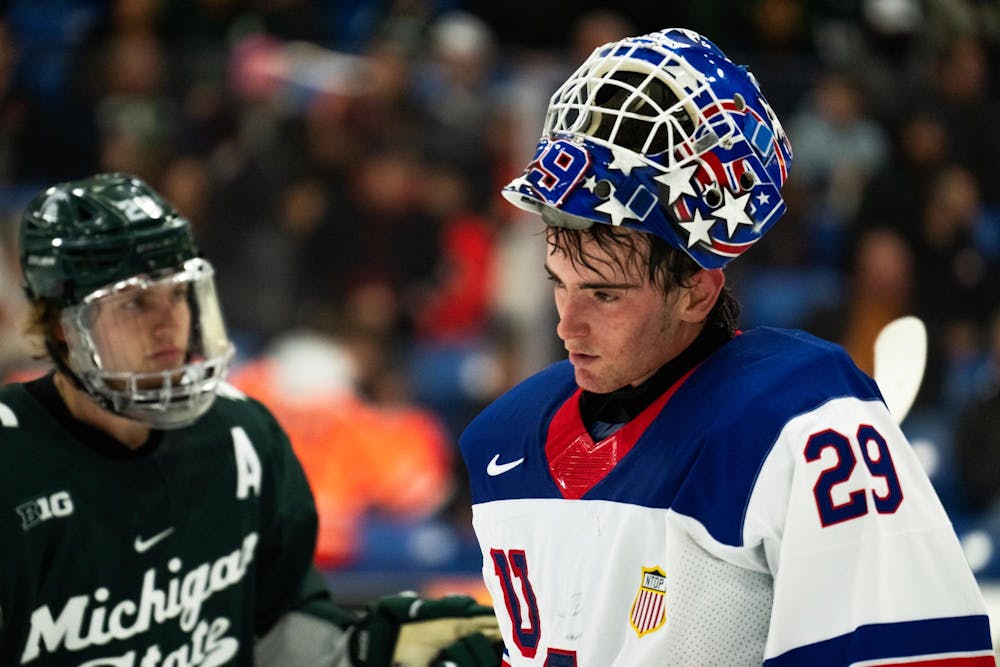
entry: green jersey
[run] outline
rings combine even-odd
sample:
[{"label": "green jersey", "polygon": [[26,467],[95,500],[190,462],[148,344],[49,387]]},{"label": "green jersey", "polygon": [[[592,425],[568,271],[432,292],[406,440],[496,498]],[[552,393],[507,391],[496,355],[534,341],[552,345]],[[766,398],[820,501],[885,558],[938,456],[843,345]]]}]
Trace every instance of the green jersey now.
[{"label": "green jersey", "polygon": [[0,664],[128,667],[252,665],[254,638],[264,633],[280,616],[310,596],[324,596],[320,579],[310,576],[317,523],[314,502],[302,470],[282,429],[262,405],[227,387],[204,416],[187,429],[156,432],[140,450],[132,451],[70,417],[60,401],[43,399],[56,394],[50,376],[29,385],[17,384],[0,387]]}]

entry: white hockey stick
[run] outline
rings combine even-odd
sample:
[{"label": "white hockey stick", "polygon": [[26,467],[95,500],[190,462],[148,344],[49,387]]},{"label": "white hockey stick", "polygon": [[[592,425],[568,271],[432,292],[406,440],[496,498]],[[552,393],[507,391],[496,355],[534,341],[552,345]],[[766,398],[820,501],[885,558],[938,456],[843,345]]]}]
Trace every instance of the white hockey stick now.
[{"label": "white hockey stick", "polygon": [[874,378],[882,394],[888,408],[897,423],[901,423],[908,413],[916,397],[922,381],[926,364],[927,344],[926,327],[920,319],[914,316],[904,316],[890,322],[877,335],[874,345]]}]

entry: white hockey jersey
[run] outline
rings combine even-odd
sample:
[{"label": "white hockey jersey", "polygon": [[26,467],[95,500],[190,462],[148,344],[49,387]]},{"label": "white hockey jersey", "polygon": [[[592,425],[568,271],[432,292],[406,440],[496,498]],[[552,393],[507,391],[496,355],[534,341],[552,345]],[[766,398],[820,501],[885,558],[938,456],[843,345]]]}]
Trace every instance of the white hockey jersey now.
[{"label": "white hockey jersey", "polygon": [[[571,365],[563,361],[526,380],[485,409],[462,434],[461,446],[471,480],[474,526],[483,554],[483,575],[497,611],[510,665],[605,667],[729,665],[929,665],[994,666],[989,624],[982,597],[944,510],[906,439],[890,415],[874,382],[854,365],[842,349],[801,332],[762,328],[743,333],[711,355],[632,421],[602,442],[593,443],[581,420]],[[587,453],[616,447],[618,463],[609,470],[586,470]],[[569,476],[552,462],[572,449],[578,461]]]}]

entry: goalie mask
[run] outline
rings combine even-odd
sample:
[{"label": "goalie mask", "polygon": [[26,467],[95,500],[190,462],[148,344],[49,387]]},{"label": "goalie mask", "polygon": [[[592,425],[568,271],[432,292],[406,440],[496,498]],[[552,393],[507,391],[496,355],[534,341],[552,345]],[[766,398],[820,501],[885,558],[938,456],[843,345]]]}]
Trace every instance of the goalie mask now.
[{"label": "goalie mask", "polygon": [[214,287],[211,263],[198,257],[189,223],[142,180],[119,174],[108,174],[52,187],[35,197],[26,210],[21,225],[21,264],[28,298],[47,301],[59,308],[63,342],[48,338],[45,343],[56,364],[103,407],[118,414],[164,429],[186,427],[208,410],[227,371],[234,349],[227,336]]},{"label": "goalie mask", "polygon": [[595,223],[612,224],[652,234],[687,253],[701,268],[718,269],[751,247],[786,211],[780,191],[792,161],[791,144],[753,77],[745,68],[734,64],[710,41],[689,30],[671,29],[600,46],[551,97],[542,137],[526,170],[502,190],[505,197],[520,208],[541,214],[546,224],[583,229]]}]

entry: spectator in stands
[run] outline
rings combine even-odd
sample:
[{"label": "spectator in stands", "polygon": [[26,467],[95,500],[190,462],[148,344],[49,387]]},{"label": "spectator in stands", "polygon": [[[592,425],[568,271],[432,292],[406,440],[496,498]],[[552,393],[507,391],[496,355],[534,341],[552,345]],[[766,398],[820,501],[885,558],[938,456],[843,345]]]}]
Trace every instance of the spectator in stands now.
[{"label": "spectator in stands", "polygon": [[957,417],[954,445],[955,458],[961,482],[960,489],[963,494],[966,508],[975,512],[997,514],[1000,510],[1000,310],[994,312],[989,340],[989,354],[982,379],[983,384],[980,392],[972,398]]},{"label": "spectator in stands", "polygon": [[463,173],[470,204],[479,209],[494,193],[487,147],[492,120],[498,109],[495,81],[497,48],[493,32],[485,22],[468,12],[450,11],[436,18],[428,28],[426,64],[415,74],[421,104],[428,120],[423,139],[437,161],[447,161]]},{"label": "spectator in stands", "polygon": [[948,162],[951,149],[946,128],[940,115],[929,107],[918,107],[909,110],[899,118],[893,130],[892,152],[888,160],[869,181],[863,193],[853,228],[874,222],[904,231],[920,216],[932,184],[937,175]]},{"label": "spectator in stands", "polygon": [[1000,302],[1000,254],[989,240],[1000,223],[983,205],[977,180],[967,168],[952,164],[942,170],[931,184],[923,210],[909,233],[916,266],[935,269],[917,271],[917,289],[914,311],[928,323],[930,347],[925,388],[931,400],[941,401],[952,411],[970,397],[969,370],[973,367],[988,324],[989,310],[983,306]]},{"label": "spectator in stands", "polygon": [[905,240],[897,231],[888,228],[872,227],[861,234],[853,251],[853,259],[848,268],[844,294],[837,304],[820,308],[809,316],[805,328],[812,333],[843,345],[857,365],[871,375],[874,370],[873,347],[878,332],[887,324],[898,317],[909,314],[912,307],[916,280],[912,252]]},{"label": "spectator in stands", "polygon": [[[864,92],[853,78],[844,72],[828,70],[820,76],[804,105],[791,118],[788,129],[789,136],[795,146],[796,178],[808,188],[815,207],[811,216],[812,224],[822,226],[830,231],[823,252],[830,253],[832,248],[843,247],[863,191],[868,181],[887,159],[889,146],[885,130],[867,114]],[[830,261],[833,257],[818,256],[815,260]]]},{"label": "spectator in stands", "polygon": [[277,338],[262,354],[240,367],[232,378],[233,385],[267,405],[286,432],[313,491],[319,515],[316,562],[322,568],[338,568],[353,565],[363,553],[363,524],[368,512],[379,512],[398,521],[414,521],[440,510],[453,492],[452,469],[453,445],[440,420],[432,412],[414,407],[377,405],[357,392],[357,362],[350,348],[329,334],[301,329]]},{"label": "spectator in stands", "polygon": [[998,116],[998,106],[990,59],[984,41],[972,33],[961,33],[954,36],[937,55],[930,70],[930,86],[924,93],[924,102],[936,110],[944,122],[953,159],[972,173],[987,200],[992,204],[1000,204],[1000,194],[995,185],[1000,182],[1000,137],[996,132],[988,131]]}]

